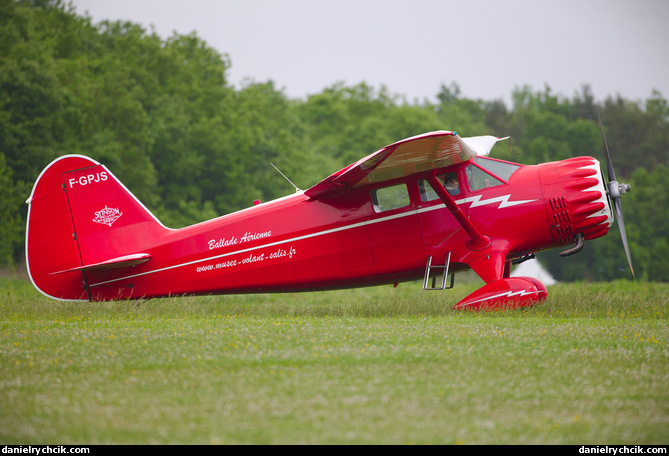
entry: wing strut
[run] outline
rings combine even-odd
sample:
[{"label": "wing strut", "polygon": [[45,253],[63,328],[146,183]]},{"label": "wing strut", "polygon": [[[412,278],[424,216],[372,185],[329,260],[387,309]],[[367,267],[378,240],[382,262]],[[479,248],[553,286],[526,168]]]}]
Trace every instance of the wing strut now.
[{"label": "wing strut", "polygon": [[434,169],[427,179],[437,194],[459,223],[471,239],[466,246],[471,250],[477,251],[486,249],[491,245],[491,241],[489,237],[482,234],[463,212],[453,198],[444,187],[436,176],[438,170]]}]

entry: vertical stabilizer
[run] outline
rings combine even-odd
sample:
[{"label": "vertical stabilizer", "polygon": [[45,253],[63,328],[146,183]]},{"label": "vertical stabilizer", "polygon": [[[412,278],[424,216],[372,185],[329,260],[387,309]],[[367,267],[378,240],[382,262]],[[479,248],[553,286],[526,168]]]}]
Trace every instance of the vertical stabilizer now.
[{"label": "vertical stabilizer", "polygon": [[47,166],[38,178],[28,201],[29,205],[26,238],[26,259],[29,274],[34,285],[44,294],[52,298],[71,300],[91,300],[91,292],[87,283],[86,271],[92,269],[128,267],[142,261],[149,261],[151,256],[147,251],[168,231],[121,183],[106,167],[87,157],[76,155],[67,155],[59,158]]}]

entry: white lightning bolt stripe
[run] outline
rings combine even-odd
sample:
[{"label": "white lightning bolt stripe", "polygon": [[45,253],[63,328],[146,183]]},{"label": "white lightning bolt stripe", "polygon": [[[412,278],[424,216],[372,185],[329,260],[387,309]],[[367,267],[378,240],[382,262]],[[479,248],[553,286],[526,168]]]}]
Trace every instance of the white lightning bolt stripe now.
[{"label": "white lightning bolt stripe", "polygon": [[511,291],[503,292],[493,296],[487,297],[482,298],[475,301],[470,301],[464,304],[457,305],[456,307],[462,307],[467,306],[488,300],[491,300],[503,297],[507,297],[510,298],[516,296],[523,296],[535,293],[535,291],[531,290],[521,290],[519,291]]},{"label": "white lightning bolt stripe", "polygon": [[533,202],[538,200],[529,200],[509,201],[511,194],[501,196],[482,200],[482,195],[479,195],[458,200],[456,200],[457,205],[458,204],[472,203],[471,208],[475,207],[498,203],[500,203],[498,207],[499,209],[523,204]]}]

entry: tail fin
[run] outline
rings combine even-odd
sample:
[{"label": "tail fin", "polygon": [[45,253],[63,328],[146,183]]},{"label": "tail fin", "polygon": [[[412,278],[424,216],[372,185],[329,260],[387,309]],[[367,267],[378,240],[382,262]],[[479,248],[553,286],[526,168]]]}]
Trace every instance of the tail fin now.
[{"label": "tail fin", "polygon": [[79,155],[68,155],[57,159],[46,167],[36,181],[29,199],[26,239],[26,257],[28,272],[35,287],[50,298],[70,300],[93,300],[87,283],[86,271],[93,270],[130,267],[150,260],[151,255],[146,251],[168,231],[120,182],[106,167],[87,157]]}]

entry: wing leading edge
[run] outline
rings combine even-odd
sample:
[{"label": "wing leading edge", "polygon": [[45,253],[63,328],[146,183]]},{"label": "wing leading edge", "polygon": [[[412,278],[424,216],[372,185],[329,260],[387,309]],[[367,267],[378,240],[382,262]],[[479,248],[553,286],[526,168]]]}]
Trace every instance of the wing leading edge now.
[{"label": "wing leading edge", "polygon": [[455,132],[447,131],[435,131],[405,139],[389,145],[333,174],[304,192],[311,198],[321,198],[370,184],[386,181],[433,169],[443,168],[469,160],[479,155],[488,155],[495,143],[501,139],[491,136],[483,136],[468,138],[461,138]]}]

